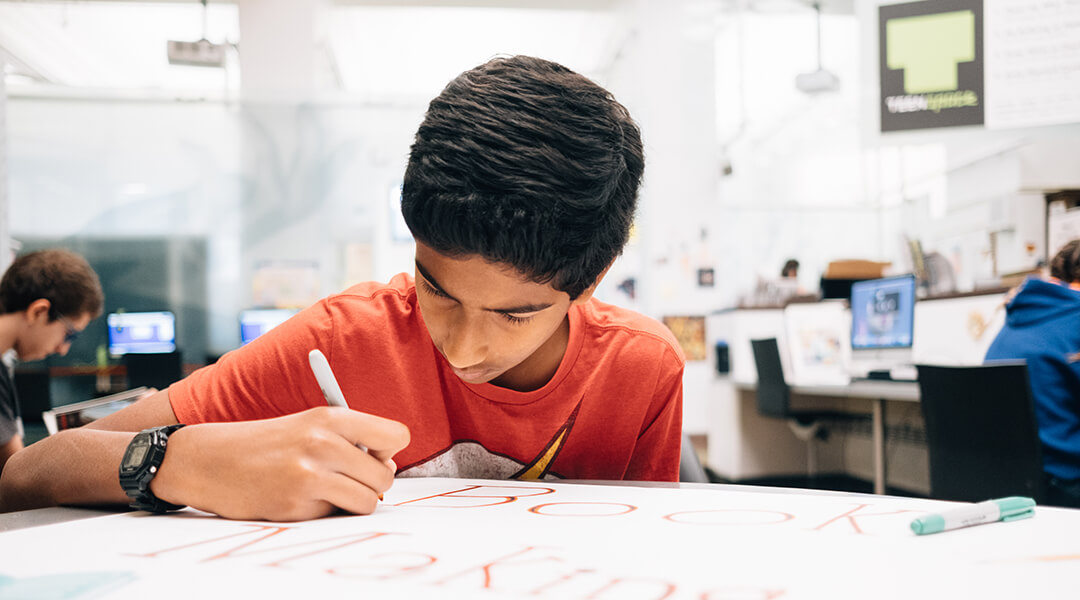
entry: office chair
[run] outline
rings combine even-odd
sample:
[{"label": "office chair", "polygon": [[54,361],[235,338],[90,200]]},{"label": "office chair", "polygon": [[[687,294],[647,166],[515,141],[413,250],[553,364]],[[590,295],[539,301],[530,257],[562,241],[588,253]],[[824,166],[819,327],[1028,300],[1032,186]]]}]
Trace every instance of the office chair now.
[{"label": "office chair", "polygon": [[179,350],[170,353],[150,354],[128,353],[123,356],[123,361],[127,374],[127,383],[129,388],[145,386],[163,390],[176,381],[182,378],[182,369],[181,354]]},{"label": "office chair", "polygon": [[705,470],[700,461],[688,435],[682,434],[682,441],[679,480],[681,482],[708,483],[709,479]]},{"label": "office chair", "polygon": [[1045,496],[1040,442],[1026,364],[1021,360],[974,366],[947,366],[917,365],[922,411],[924,417],[929,455],[931,497],[939,499],[962,501],[978,501],[1007,496],[1029,496],[1041,503]]},{"label": "office chair", "polygon": [[25,423],[42,423],[42,412],[52,409],[50,389],[50,376],[47,368],[32,368],[22,367],[16,369],[13,380],[21,410],[21,417]]},{"label": "office chair", "polygon": [[807,442],[808,476],[816,476],[817,464],[814,440],[826,440],[828,431],[822,423],[826,420],[852,420],[860,416],[834,411],[815,411],[793,410],[790,406],[790,388],[785,379],[778,344],[775,338],[750,340],[758,375],[756,395],[758,413],[763,416],[786,420],[789,426],[798,439]]}]

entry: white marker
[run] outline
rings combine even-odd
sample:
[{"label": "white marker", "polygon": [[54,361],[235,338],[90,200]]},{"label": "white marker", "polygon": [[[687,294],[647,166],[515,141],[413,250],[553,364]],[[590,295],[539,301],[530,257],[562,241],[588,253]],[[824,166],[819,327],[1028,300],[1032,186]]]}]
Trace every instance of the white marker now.
[{"label": "white marker", "polygon": [[326,401],[330,406],[348,408],[348,406],[340,387],[325,356],[319,349],[314,349],[309,352],[309,361],[311,369],[318,383]]},{"label": "white marker", "polygon": [[[314,349],[309,352],[309,361],[311,369],[328,404],[334,407],[349,408],[342,391],[325,356],[319,349]],[[355,446],[367,452],[367,447],[359,443]]]}]

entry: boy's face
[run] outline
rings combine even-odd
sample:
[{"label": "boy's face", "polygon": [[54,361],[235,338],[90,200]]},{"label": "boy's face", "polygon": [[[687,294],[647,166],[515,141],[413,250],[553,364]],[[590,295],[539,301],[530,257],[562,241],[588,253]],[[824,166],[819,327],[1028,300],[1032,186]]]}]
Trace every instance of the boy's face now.
[{"label": "boy's face", "polygon": [[[556,371],[565,351],[569,330],[567,314],[572,302],[567,294],[545,284],[530,282],[512,267],[487,261],[475,254],[464,258],[448,257],[417,241],[416,248],[416,278],[417,296],[422,315],[435,346],[444,356],[457,376],[468,384],[489,383],[525,392],[542,387]],[[590,296],[590,290],[574,302],[583,302]]]},{"label": "boy's face", "polygon": [[48,320],[47,307],[44,312],[34,310],[33,304],[28,314],[29,320],[28,326],[16,340],[15,349],[21,361],[29,361],[43,359],[53,354],[66,355],[74,338],[86,328],[92,319],[92,315],[88,313],[72,318],[59,318],[52,321]]}]

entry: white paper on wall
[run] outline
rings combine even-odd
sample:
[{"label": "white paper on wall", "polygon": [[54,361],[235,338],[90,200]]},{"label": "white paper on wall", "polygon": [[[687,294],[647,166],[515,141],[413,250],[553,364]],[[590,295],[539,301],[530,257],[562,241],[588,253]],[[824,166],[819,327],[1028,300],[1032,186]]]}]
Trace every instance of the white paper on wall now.
[{"label": "white paper on wall", "polygon": [[1080,122],[1080,54],[1077,50],[1077,29],[1080,24],[1080,3],[1069,1],[1036,2],[1031,0],[985,0],[984,45],[986,50],[985,73],[986,110],[985,123],[988,128],[1014,128]]}]

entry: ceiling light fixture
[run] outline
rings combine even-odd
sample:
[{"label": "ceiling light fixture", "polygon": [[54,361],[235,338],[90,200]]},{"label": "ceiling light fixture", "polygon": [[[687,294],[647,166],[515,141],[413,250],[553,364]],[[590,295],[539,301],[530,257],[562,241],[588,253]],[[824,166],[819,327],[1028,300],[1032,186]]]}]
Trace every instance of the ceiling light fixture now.
[{"label": "ceiling light fixture", "polygon": [[817,51],[817,70],[807,73],[797,74],[796,79],[796,88],[807,94],[816,94],[838,90],[840,86],[839,76],[823,68],[822,61],[821,10],[820,2],[814,2],[813,6],[815,10],[817,31],[816,37]]},{"label": "ceiling light fixture", "polygon": [[180,65],[224,68],[227,44],[216,44],[206,40],[207,30],[207,21],[208,15],[207,0],[201,0],[203,11],[203,36],[200,40],[192,42],[172,40],[167,40],[167,47],[168,59],[170,64]]}]

